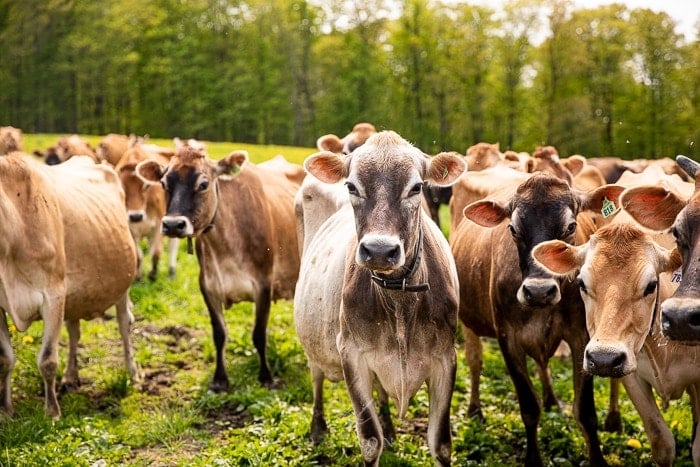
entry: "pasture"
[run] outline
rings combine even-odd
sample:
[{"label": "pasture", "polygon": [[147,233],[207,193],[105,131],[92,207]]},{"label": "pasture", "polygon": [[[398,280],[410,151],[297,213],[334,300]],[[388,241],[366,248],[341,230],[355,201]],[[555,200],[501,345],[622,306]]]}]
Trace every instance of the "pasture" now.
[{"label": "pasture", "polygon": [[[213,374],[215,352],[208,315],[198,287],[196,257],[187,254],[182,241],[176,278],[170,280],[162,269],[157,280],[135,283],[131,290],[135,318],[133,341],[144,382],[131,386],[123,366],[123,354],[113,310],[108,313],[111,319],[83,322],[79,357],[82,385],[76,392],[60,394],[63,417],[55,422],[44,415],[41,378],[36,363],[43,325],[38,321],[22,334],[11,328],[12,344],[18,356],[11,384],[16,413],[12,419],[0,419],[0,465],[42,466],[46,465],[261,466],[357,465],[362,462],[355,432],[355,418],[343,384],[326,382],[326,411],[330,434],[320,445],[312,445],[308,437],[311,414],[311,381],[304,354],[295,335],[291,301],[273,303],[268,330],[268,359],[276,380],[274,389],[261,388],[257,380],[258,360],[251,339],[253,316],[251,303],[236,304],[226,312],[229,335],[225,354],[232,388],[224,395],[207,390]],[[457,382],[452,402],[453,464],[459,466],[522,465],[525,448],[525,435],[515,394],[495,341],[486,341],[482,382],[482,403],[485,422],[467,418],[468,372],[458,335]],[[585,443],[571,413],[573,393],[571,362],[555,358],[550,365],[556,393],[564,404],[561,412],[543,413],[539,435],[546,465],[586,465]],[[608,381],[597,378],[595,385],[602,450],[611,466],[652,466],[649,445],[640,420],[622,389],[623,433],[607,433],[601,430],[608,399]],[[397,441],[382,456],[382,466],[421,466],[433,463],[424,438],[427,424],[427,391],[421,390],[411,403],[406,421],[397,421]],[[691,465],[689,449],[692,422],[687,398],[673,402],[664,414],[677,440],[677,465]],[[298,164],[315,149],[221,143],[207,143],[212,158],[220,158],[235,149],[247,149],[253,162],[261,162],[280,153]],[[25,151],[48,147],[57,135],[25,135]],[[67,333],[62,330],[59,376],[65,367]],[[152,140],[156,144],[169,145],[170,141]],[[100,138],[88,138],[93,144]]]}]

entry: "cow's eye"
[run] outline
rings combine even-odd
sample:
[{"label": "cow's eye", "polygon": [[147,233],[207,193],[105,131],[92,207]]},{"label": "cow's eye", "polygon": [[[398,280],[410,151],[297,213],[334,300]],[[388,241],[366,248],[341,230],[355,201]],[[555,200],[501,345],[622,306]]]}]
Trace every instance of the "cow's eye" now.
[{"label": "cow's eye", "polygon": [[588,290],[584,282],[580,277],[577,281],[579,288],[582,293],[588,294]]},{"label": "cow's eye", "polygon": [[571,222],[567,227],[564,233],[563,238],[569,237],[569,236],[573,235],[576,229],[577,225],[577,223],[575,222]]},{"label": "cow's eye", "polygon": [[199,185],[198,184],[197,191],[202,192],[208,189],[210,184],[208,180],[204,180]]},{"label": "cow's eye", "polygon": [[515,240],[519,239],[519,235],[518,233],[512,224],[508,224],[508,228],[510,233]]},{"label": "cow's eye", "polygon": [[675,240],[679,248],[683,249],[687,247],[687,245],[681,232],[674,224],[670,231],[674,237]]},{"label": "cow's eye", "polygon": [[422,189],[423,184],[421,183],[416,183],[411,189],[409,192],[409,196],[414,196],[420,194]]},{"label": "cow's eye", "polygon": [[350,182],[346,182],[345,184],[347,188],[350,195],[358,196],[360,194],[359,193],[356,186],[352,183]]},{"label": "cow's eye", "polygon": [[655,280],[648,284],[644,291],[644,295],[645,297],[655,292],[658,284],[659,283]]}]

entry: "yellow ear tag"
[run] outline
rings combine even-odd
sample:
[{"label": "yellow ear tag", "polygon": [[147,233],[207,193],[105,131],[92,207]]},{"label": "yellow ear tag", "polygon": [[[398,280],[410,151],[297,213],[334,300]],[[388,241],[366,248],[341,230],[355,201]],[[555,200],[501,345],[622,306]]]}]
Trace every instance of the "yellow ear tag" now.
[{"label": "yellow ear tag", "polygon": [[606,218],[613,214],[616,210],[616,207],[614,203],[606,198],[605,196],[602,206],[601,213],[602,214],[604,218]]}]

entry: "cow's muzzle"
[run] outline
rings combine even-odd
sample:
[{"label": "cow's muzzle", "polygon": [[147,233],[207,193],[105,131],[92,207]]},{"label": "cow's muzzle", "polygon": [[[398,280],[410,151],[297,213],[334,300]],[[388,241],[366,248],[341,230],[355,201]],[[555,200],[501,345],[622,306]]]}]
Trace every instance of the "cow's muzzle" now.
[{"label": "cow's muzzle", "polygon": [[676,298],[674,297],[664,301],[661,306],[661,326],[664,335],[670,339],[674,340],[700,344],[700,299],[696,299],[681,297]]},{"label": "cow's muzzle", "polygon": [[161,229],[163,234],[170,237],[175,237],[182,238],[187,236],[191,236],[195,233],[192,225],[188,218],[184,216],[163,216],[161,224]]},{"label": "cow's muzzle", "polygon": [[139,223],[143,221],[145,216],[143,211],[129,211],[128,215],[128,219],[130,223]]},{"label": "cow's muzzle", "polygon": [[537,307],[551,306],[557,304],[561,298],[561,294],[558,282],[552,278],[526,278],[522,283],[517,293],[517,297],[520,303],[526,306]]},{"label": "cow's muzzle", "polygon": [[395,270],[403,265],[405,261],[405,256],[402,244],[397,237],[378,235],[367,235],[362,238],[358,245],[356,256],[357,263],[366,267],[372,270],[382,272]]},{"label": "cow's muzzle", "polygon": [[628,358],[628,353],[622,349],[603,347],[595,347],[591,348],[587,347],[584,354],[583,368],[586,372],[597,376],[618,378],[630,373],[631,363]]}]

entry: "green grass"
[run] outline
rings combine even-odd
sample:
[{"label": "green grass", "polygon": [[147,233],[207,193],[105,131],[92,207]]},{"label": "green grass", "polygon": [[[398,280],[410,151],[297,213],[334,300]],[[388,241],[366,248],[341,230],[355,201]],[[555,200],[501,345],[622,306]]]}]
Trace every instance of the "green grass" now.
[{"label": "green grass", "polygon": [[[269,326],[269,362],[281,384],[275,390],[261,388],[257,381],[257,357],[251,341],[253,314],[251,303],[236,304],[226,312],[229,336],[225,354],[232,389],[224,395],[208,391],[214,369],[214,350],[209,319],[197,285],[198,267],[194,256],[187,255],[182,241],[177,277],[169,280],[164,269],[155,282],[134,283],[131,292],[136,320],[133,332],[136,357],[144,377],[143,385],[133,387],[126,378],[116,319],[83,322],[79,360],[82,385],[77,392],[60,395],[63,417],[54,423],[44,415],[41,377],[35,364],[43,327],[37,321],[25,333],[12,332],[12,344],[19,358],[11,380],[16,416],[0,421],[0,466],[90,466],[101,460],[108,465],[163,466],[264,466],[361,465],[352,409],[343,383],[326,383],[326,414],[331,433],[318,447],[308,439],[311,414],[311,384],[304,353],[295,335],[291,302],[281,300],[273,305]],[[469,385],[463,350],[458,349],[458,378],[452,403],[453,461],[456,466],[485,466],[522,465],[525,448],[525,435],[514,391],[495,341],[486,340],[482,384],[483,424],[466,417]],[[555,358],[550,362],[555,388],[564,405],[560,413],[543,413],[539,434],[545,464],[552,466],[587,465],[585,443],[571,413],[573,371],[569,362]],[[426,390],[421,390],[412,401],[406,421],[396,421],[399,433],[393,449],[384,452],[382,466],[417,466],[434,465],[424,439],[428,402]],[[639,417],[622,391],[623,434],[600,433],[608,463],[619,466],[652,466],[649,445]],[[678,443],[678,465],[691,465],[689,450],[691,421],[688,399],[673,402],[663,416],[671,423]],[[306,148],[255,147],[230,143],[209,143],[210,153],[216,158],[233,149],[246,149],[259,161],[281,152],[298,163],[315,150]],[[607,405],[608,380],[595,380],[598,418],[601,426]],[[65,363],[67,334],[63,330],[59,357]],[[640,449],[627,446],[631,438],[641,442]]]}]

